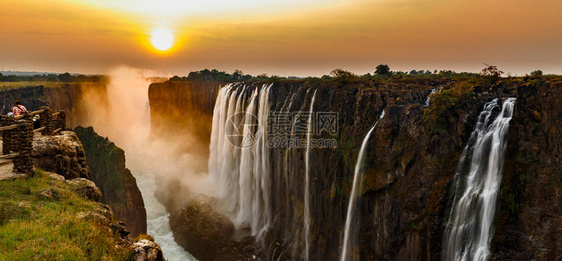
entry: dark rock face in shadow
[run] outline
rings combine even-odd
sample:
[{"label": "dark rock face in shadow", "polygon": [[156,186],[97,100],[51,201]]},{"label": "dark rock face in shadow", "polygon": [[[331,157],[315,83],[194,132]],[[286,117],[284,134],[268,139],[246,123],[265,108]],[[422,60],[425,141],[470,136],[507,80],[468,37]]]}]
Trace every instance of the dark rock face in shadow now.
[{"label": "dark rock face in shadow", "polygon": [[126,223],[128,228],[133,236],[143,233],[145,234],[147,229],[146,212],[143,199],[140,191],[137,186],[135,177],[131,173],[125,166],[125,156],[124,151],[108,140],[96,134],[92,127],[85,128],[81,127],[76,127],[75,131],[83,144],[91,179],[100,189],[103,195],[100,201],[111,206],[115,214],[116,219],[120,220]]}]

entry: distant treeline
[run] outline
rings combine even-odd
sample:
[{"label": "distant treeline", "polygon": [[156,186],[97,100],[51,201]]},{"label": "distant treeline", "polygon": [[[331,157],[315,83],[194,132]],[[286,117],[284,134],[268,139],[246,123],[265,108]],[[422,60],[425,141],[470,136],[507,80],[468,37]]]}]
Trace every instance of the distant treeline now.
[{"label": "distant treeline", "polygon": [[[206,69],[198,71],[192,71],[186,76],[181,77],[176,75],[169,79],[171,81],[199,81],[222,82],[253,81],[268,81],[273,82],[279,80],[297,80],[301,79],[310,80],[342,80],[347,82],[361,80],[372,80],[390,78],[410,78],[417,79],[421,78],[450,77],[454,78],[457,77],[475,77],[482,76],[496,78],[500,78],[504,72],[500,70],[495,66],[483,63],[486,67],[479,73],[467,72],[456,72],[452,70],[421,70],[401,71],[391,71],[389,66],[385,64],[381,64],[375,67],[373,74],[369,73],[362,75],[358,75],[346,70],[340,69],[335,69],[331,71],[329,75],[324,75],[321,77],[294,77],[296,76],[283,77],[275,75],[269,76],[265,73],[255,76],[249,74],[245,74],[240,70],[235,70],[232,74],[214,69],[210,70]],[[530,76],[541,76],[543,71],[537,70],[530,73]],[[508,72],[508,78],[512,77]]]},{"label": "distant treeline", "polygon": [[[169,79],[171,81],[204,81],[223,82],[244,81],[248,81],[254,78],[252,75],[246,74],[239,70],[235,70],[234,73],[230,74],[223,71],[205,69],[198,71],[193,71],[188,74],[188,76],[180,77],[176,75]],[[262,79],[268,78],[267,75],[261,75]]]},{"label": "distant treeline", "polygon": [[[171,81],[198,81],[221,82],[252,81],[260,81],[267,80],[271,81],[280,80],[292,80],[316,78],[319,77],[297,77],[295,76],[283,77],[275,75],[269,76],[265,73],[255,76],[249,74],[245,74],[240,70],[236,70],[231,74],[224,71],[220,71],[216,69],[206,69],[198,71],[192,71],[186,76],[181,77],[176,75],[168,79]],[[476,73],[463,72],[459,73],[451,70],[429,71],[431,70],[411,70],[410,72],[396,71],[390,71],[389,65],[378,65],[373,74],[369,73],[362,75],[357,75],[342,69],[336,69],[331,72],[330,75],[324,75],[319,79],[329,79],[345,77],[355,77],[365,79],[387,77],[395,77],[406,76],[421,77],[429,75],[454,76],[476,76],[480,74]]]},{"label": "distant treeline", "polygon": [[0,74],[0,82],[19,82],[23,81],[38,82],[85,82],[100,83],[107,82],[107,77],[103,75],[73,75],[67,72],[68,73],[58,74],[37,75],[29,76],[7,75]]}]

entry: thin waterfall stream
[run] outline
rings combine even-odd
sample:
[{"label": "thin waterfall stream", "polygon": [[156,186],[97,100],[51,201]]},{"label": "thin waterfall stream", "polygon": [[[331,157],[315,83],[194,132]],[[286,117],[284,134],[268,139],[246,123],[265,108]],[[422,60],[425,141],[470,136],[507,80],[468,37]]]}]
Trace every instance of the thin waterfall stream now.
[{"label": "thin waterfall stream", "polygon": [[357,162],[355,168],[353,183],[352,192],[350,196],[350,201],[348,207],[345,225],[344,234],[344,238],[343,247],[341,255],[341,261],[347,260],[348,252],[350,248],[350,234],[351,222],[353,218],[354,212],[356,208],[356,199],[357,199],[363,174],[363,168],[366,158],[366,150],[369,138],[372,133],[380,120],[384,117],[385,111],[383,110],[379,118],[372,127],[367,134],[364,139],[359,153]]},{"label": "thin waterfall stream", "polygon": [[306,174],[305,179],[304,202],[304,212],[303,219],[304,217],[305,239],[305,260],[309,260],[310,248],[310,148],[311,136],[313,128],[312,124],[313,110],[316,94],[316,89],[311,101],[309,112],[308,124],[307,129],[307,145],[305,155]]}]

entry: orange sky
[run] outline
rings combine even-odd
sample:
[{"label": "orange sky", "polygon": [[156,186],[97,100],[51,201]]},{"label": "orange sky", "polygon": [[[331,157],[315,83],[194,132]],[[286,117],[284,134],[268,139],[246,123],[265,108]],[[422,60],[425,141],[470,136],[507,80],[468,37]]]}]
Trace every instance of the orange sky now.
[{"label": "orange sky", "polygon": [[[0,63],[5,70],[24,70],[90,73],[105,73],[119,65],[153,70],[162,74],[186,75],[189,71],[215,68],[229,72],[240,69],[246,73],[290,76],[324,75],[336,68],[343,68],[361,74],[374,71],[374,67],[381,63],[389,64],[392,70],[428,69],[452,69],[458,71],[480,71],[484,62],[496,65],[505,72],[522,75],[536,69],[549,73],[562,74],[562,0],[527,1],[513,0],[370,0],[250,0],[240,1],[208,0],[204,1],[144,0],[57,0],[0,0]],[[160,54],[149,44],[150,32],[158,26],[174,31],[176,41],[172,51]]]}]

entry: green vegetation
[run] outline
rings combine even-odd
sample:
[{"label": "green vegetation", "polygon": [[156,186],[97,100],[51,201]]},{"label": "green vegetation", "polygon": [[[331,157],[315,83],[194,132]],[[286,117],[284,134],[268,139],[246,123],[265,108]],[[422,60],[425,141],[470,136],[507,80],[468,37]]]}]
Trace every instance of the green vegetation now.
[{"label": "green vegetation", "polygon": [[0,82],[84,82],[103,83],[107,82],[107,77],[102,75],[87,75],[77,74],[73,75],[67,72],[62,74],[35,75],[31,76],[9,75],[4,75],[0,73]]},{"label": "green vegetation", "polygon": [[[86,152],[87,161],[90,168],[90,174],[93,181],[102,181],[103,185],[99,187],[103,195],[104,202],[111,202],[116,205],[125,204],[127,199],[121,195],[125,194],[124,188],[127,183],[125,179],[128,175],[122,172],[125,168],[125,162],[124,151],[106,138],[98,135],[91,126],[85,128],[80,126],[72,130],[77,134],[83,145]],[[93,151],[97,151],[100,153],[88,153]],[[134,183],[136,181],[129,181]]]},{"label": "green vegetation", "polygon": [[6,89],[13,88],[17,88],[29,86],[34,86],[55,87],[61,87],[62,83],[58,82],[49,82],[39,81],[35,82],[31,81],[20,81],[12,82],[0,81],[0,88]]},{"label": "green vegetation", "polygon": [[381,80],[392,76],[391,80],[408,78],[417,79],[422,78],[465,77],[477,77],[480,75],[476,73],[463,72],[459,73],[451,70],[433,70],[433,72],[429,70],[412,70],[409,72],[395,71],[391,71],[387,64],[380,64],[376,67],[373,75],[369,73],[362,75],[358,75],[346,70],[340,68],[332,70],[330,75],[324,75],[321,77],[305,77],[305,78],[293,76],[283,77],[275,75],[269,76],[265,73],[255,76],[249,74],[245,74],[240,70],[235,70],[232,74],[214,69],[210,70],[206,69],[198,71],[192,71],[186,76],[181,77],[176,75],[168,79],[171,81],[196,81],[219,82],[257,81],[276,82],[283,80],[305,80],[309,82],[318,80],[325,81],[333,80],[337,82],[352,83],[363,81]]},{"label": "green vegetation", "polygon": [[341,69],[334,69],[336,70],[332,70],[330,74],[335,78],[333,79],[341,85],[351,83],[355,83],[359,81],[359,77],[349,71]]},{"label": "green vegetation", "polygon": [[373,72],[377,75],[391,75],[390,67],[388,65],[384,64],[385,65],[381,64],[377,66],[375,72]]},{"label": "green vegetation", "polygon": [[409,228],[414,230],[418,230],[419,229],[417,223],[416,225],[413,221],[411,224],[410,222]]},{"label": "green vegetation", "polygon": [[495,66],[484,63],[484,64],[486,67],[481,71],[481,75],[482,75],[491,79],[493,83],[494,82],[495,82],[501,78],[501,76],[504,72],[498,69],[497,66]]},{"label": "green vegetation", "polygon": [[[169,79],[171,81],[199,81],[222,82],[247,81],[254,79],[254,77],[250,75],[245,75],[241,70],[235,70],[233,74],[229,74],[224,71],[219,71],[215,69],[212,70],[206,69],[203,70],[190,72],[187,77],[180,77],[176,75]],[[257,77],[266,78],[266,74]]]},{"label": "green vegetation", "polygon": [[[128,248],[119,246],[119,238],[108,229],[108,220],[100,218],[103,208],[98,203],[82,198],[69,189],[64,182],[53,178],[43,171],[37,170],[32,178],[18,179],[11,181],[0,181],[0,260],[132,260],[132,254]],[[49,191],[52,197],[42,195],[45,191]]]},{"label": "green vegetation", "polygon": [[506,194],[504,198],[505,203],[508,207],[511,214],[516,214],[519,208],[519,203],[517,203],[516,198],[514,194]]},{"label": "green vegetation", "polygon": [[439,133],[443,134],[447,132],[448,128],[450,122],[455,122],[458,117],[457,113],[453,110],[460,101],[470,98],[473,94],[474,85],[473,81],[463,81],[458,83],[451,89],[442,91],[441,93],[436,93],[431,95],[431,102],[429,107],[424,110],[424,119],[430,130],[434,133]]},{"label": "green vegetation", "polygon": [[542,76],[543,74],[544,73],[540,70],[536,70],[534,71],[533,71],[529,74],[532,76]]}]

